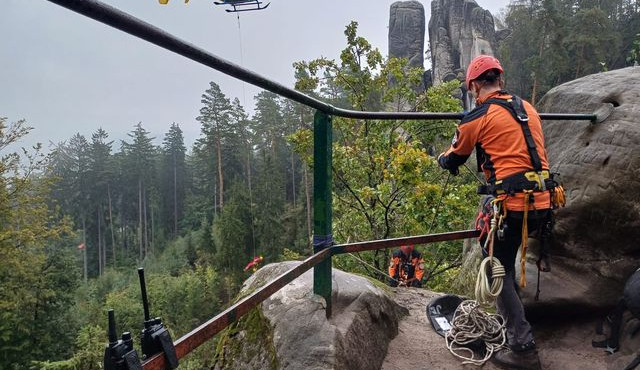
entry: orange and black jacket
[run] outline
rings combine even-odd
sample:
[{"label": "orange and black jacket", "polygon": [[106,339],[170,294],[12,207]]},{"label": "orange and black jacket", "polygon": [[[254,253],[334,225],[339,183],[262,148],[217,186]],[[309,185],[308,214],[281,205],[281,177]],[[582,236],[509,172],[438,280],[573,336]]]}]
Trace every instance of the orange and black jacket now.
[{"label": "orange and black jacket", "polygon": [[[439,159],[440,166],[445,169],[455,170],[467,160],[475,147],[479,168],[483,171],[488,183],[492,184],[513,175],[533,170],[532,162],[527,147],[524,134],[520,124],[507,109],[496,104],[490,104],[484,103],[489,99],[511,99],[511,95],[504,91],[498,91],[477,99],[477,107],[464,116],[457,129],[451,146]],[[524,106],[529,118],[528,124],[544,171],[549,169],[540,118],[535,108],[527,102],[523,101]],[[524,193],[517,193],[505,199],[506,209],[513,211],[524,211]],[[551,209],[550,192],[533,192],[534,198],[533,209]]]},{"label": "orange and black jacket", "polygon": [[[393,253],[391,262],[388,269],[389,275],[395,279],[402,281],[416,280],[421,281],[424,275],[424,261],[421,255],[421,253],[414,249],[410,256],[406,256],[401,250],[398,250]],[[403,269],[403,263],[408,263],[411,267],[408,269]]]}]

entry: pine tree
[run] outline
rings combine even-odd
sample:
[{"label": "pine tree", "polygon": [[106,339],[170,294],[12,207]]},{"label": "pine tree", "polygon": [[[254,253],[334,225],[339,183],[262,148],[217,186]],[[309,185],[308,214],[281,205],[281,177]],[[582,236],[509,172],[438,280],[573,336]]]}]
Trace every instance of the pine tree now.
[{"label": "pine tree", "polygon": [[184,212],[185,202],[186,158],[186,148],[184,145],[183,133],[178,124],[173,123],[165,136],[162,148],[161,171],[159,176],[160,182],[159,184],[161,197],[161,224],[163,229],[170,230],[171,234],[175,239],[179,234],[179,224]]},{"label": "pine tree", "polygon": [[138,123],[135,128],[129,135],[132,139],[132,143],[122,142],[122,151],[124,155],[125,164],[124,162],[125,176],[131,180],[129,184],[135,184],[137,188],[137,215],[138,225],[137,230],[139,253],[139,260],[142,261],[149,252],[150,243],[149,220],[149,199],[153,190],[154,178],[154,162],[156,150],[152,143],[153,138],[149,136],[149,132],[144,129],[141,123]]},{"label": "pine tree", "polygon": [[[201,102],[203,106],[200,110],[200,115],[196,119],[202,123],[202,133],[204,136],[203,140],[198,143],[202,146],[214,148],[216,167],[216,171],[218,179],[217,187],[218,199],[217,201],[221,209],[224,205],[224,179],[222,149],[223,142],[229,133],[230,114],[232,109],[230,101],[222,92],[216,83],[210,81],[210,86],[202,96]],[[217,205],[218,204],[214,204],[214,210]],[[204,150],[205,153],[211,150]]]}]

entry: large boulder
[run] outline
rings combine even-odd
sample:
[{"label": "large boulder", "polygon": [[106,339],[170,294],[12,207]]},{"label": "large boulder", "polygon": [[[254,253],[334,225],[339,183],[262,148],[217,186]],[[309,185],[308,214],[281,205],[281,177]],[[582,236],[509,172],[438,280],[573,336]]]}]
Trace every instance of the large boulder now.
[{"label": "large boulder", "polygon": [[[554,242],[551,248],[552,272],[542,274],[541,284],[542,294],[539,302],[534,302],[532,288],[525,291],[525,301],[533,315],[543,318],[549,315],[550,309],[558,316],[563,315],[567,319],[590,313],[607,312],[622,296],[625,281],[640,265],[640,149],[640,66],[591,75],[566,83],[549,91],[539,103],[539,112],[598,113],[598,122],[578,121],[547,121],[543,123],[547,151],[552,171],[560,174],[567,196],[567,206],[557,211]],[[627,313],[623,321],[620,352],[607,359],[607,369],[619,369],[636,356],[640,339],[639,322]],[[534,273],[535,267],[530,263],[529,272]]]},{"label": "large boulder", "polygon": [[[324,299],[313,294],[313,271],[308,271],[263,302],[260,306],[223,334],[217,355],[216,369],[379,369],[385,356],[389,342],[397,335],[400,318],[407,314],[407,310],[396,304],[383,287],[366,278],[334,269],[332,273],[333,285],[333,314],[330,319],[326,319]],[[265,266],[246,281],[240,294],[245,296],[295,266],[300,262],[283,262]]]},{"label": "large boulder", "polygon": [[640,163],[640,67],[632,67],[591,75],[566,83],[549,91],[539,103],[539,112],[593,113],[611,113],[604,121],[597,123],[585,121],[546,121],[543,125],[548,155],[552,171],[560,173],[567,195],[567,207],[558,210],[554,245],[552,251],[556,268],[552,274],[544,274],[546,283],[554,287],[548,291],[549,298],[564,299],[594,307],[611,306],[621,295],[625,281],[640,265]]}]

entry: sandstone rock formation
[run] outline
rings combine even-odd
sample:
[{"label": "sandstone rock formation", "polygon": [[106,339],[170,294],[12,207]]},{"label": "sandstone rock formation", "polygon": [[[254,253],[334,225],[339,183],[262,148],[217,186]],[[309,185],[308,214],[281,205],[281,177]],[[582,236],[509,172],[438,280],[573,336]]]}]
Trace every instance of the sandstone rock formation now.
[{"label": "sandstone rock formation", "polygon": [[640,162],[640,67],[631,67],[609,72],[591,75],[567,83],[550,90],[538,105],[541,112],[573,112],[580,113],[593,112],[607,105],[614,106],[611,115],[603,122],[594,124],[582,121],[550,121],[543,124],[547,148],[553,171],[561,173],[567,194],[568,206],[557,213],[555,254],[572,273],[580,276],[585,291],[577,290],[574,295],[592,295],[596,303],[608,303],[611,295],[620,295],[624,281],[640,266]]},{"label": "sandstone rock formation", "polygon": [[429,38],[433,71],[433,82],[437,84],[455,79],[460,70],[464,70],[474,57],[481,54],[496,55],[498,38],[497,40],[493,17],[489,11],[482,8],[473,0],[433,0],[431,4],[431,18],[429,22]]},{"label": "sandstone rock formation", "polygon": [[424,68],[424,48],[425,26],[425,12],[422,3],[418,1],[398,1],[391,4],[390,11],[388,41],[390,57],[407,58],[409,62],[409,67],[415,67]]},{"label": "sandstone rock formation", "polygon": [[[431,5],[431,18],[429,22],[429,39],[432,69],[431,76],[432,83],[436,85],[456,79],[464,81],[466,68],[473,58],[481,54],[497,55],[498,42],[510,33],[506,30],[496,32],[493,17],[489,11],[482,8],[473,0],[432,0]],[[466,88],[462,82],[460,94],[463,98],[463,105],[467,110],[471,108],[471,103],[466,93]]]},{"label": "sandstone rock formation", "polygon": [[[408,312],[396,304],[384,290],[365,278],[333,269],[333,317],[328,320],[325,315],[324,300],[312,293],[313,271],[307,272],[262,303],[259,310],[250,314],[227,333],[223,340],[225,349],[218,354],[217,369],[371,369],[380,368],[387,350],[388,343],[398,334],[398,320]],[[285,262],[265,266],[245,282],[241,295],[247,294],[295,266],[299,262]]]}]

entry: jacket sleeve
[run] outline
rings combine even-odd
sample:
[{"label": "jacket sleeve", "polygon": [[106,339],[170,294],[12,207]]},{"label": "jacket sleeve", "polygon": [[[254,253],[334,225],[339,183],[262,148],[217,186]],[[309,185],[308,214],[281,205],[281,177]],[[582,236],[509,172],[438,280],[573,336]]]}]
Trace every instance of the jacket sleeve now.
[{"label": "jacket sleeve", "polygon": [[390,276],[395,278],[397,272],[397,268],[399,264],[400,260],[399,257],[393,256],[388,269],[389,275]]},{"label": "jacket sleeve", "polygon": [[466,162],[475,147],[478,140],[480,128],[482,120],[486,113],[486,109],[473,111],[463,118],[457,129],[450,148],[438,157],[438,163],[443,169],[454,170]]}]

